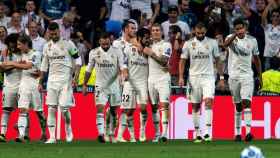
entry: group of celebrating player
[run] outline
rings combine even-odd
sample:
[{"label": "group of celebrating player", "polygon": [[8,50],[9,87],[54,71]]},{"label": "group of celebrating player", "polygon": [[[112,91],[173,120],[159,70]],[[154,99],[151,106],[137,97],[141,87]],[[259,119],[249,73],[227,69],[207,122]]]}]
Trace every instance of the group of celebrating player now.
[{"label": "group of celebrating player", "polygon": [[[152,116],[155,128],[155,136],[152,142],[166,142],[168,138],[167,133],[168,129],[170,86],[171,79],[168,70],[168,62],[172,52],[172,47],[170,43],[163,40],[161,25],[153,24],[150,29],[142,28],[138,29],[134,21],[126,20],[122,27],[122,37],[112,42],[109,35],[105,33],[101,34],[99,41],[100,46],[90,52],[89,59],[83,86],[83,93],[87,94],[87,83],[94,67],[96,71],[95,96],[95,103],[97,108],[96,123],[99,135],[97,139],[101,142],[127,142],[123,138],[123,133],[127,126],[130,134],[130,142],[136,142],[134,131],[134,119],[133,114],[138,104],[141,110],[140,121],[140,142],[146,141],[145,132],[147,116],[146,106],[149,100],[152,106]],[[19,137],[15,141],[24,142],[28,128],[28,111],[32,106],[37,112],[42,128],[42,138],[46,138],[45,125],[47,121],[49,137],[46,143],[56,143],[56,109],[61,108],[66,124],[66,141],[70,143],[73,139],[71,124],[71,115],[69,110],[74,104],[73,96],[72,81],[76,79],[79,71],[75,67],[81,65],[81,60],[78,55],[78,51],[73,42],[61,38],[58,24],[52,21],[48,28],[50,40],[45,44],[42,56],[32,49],[32,43],[29,37],[23,34],[13,38],[7,43],[8,49],[6,55],[2,53],[2,60],[0,67],[4,72],[5,76],[3,95],[3,111],[1,121],[1,130],[0,141],[4,142],[7,129],[8,119],[17,101],[20,112],[18,120]],[[203,23],[198,23],[194,29],[194,37],[186,41],[183,46],[179,66],[179,86],[188,86],[188,97],[192,106],[192,113],[196,136],[194,142],[211,141],[212,115],[212,107],[215,90],[215,76],[214,66],[216,66],[219,74],[219,85],[224,87],[223,64],[219,59],[220,53],[217,41],[205,36],[207,29]],[[241,141],[241,118],[243,109],[246,128],[246,134],[245,141],[250,141],[254,138],[250,130],[252,116],[250,106],[254,87],[253,72],[251,68],[252,62],[256,65],[258,74],[261,75],[261,67],[258,55],[257,40],[246,33],[246,23],[241,19],[235,19],[234,24],[235,33],[228,36],[222,46],[228,50],[228,60],[229,82],[230,88],[236,108],[235,117],[236,141]],[[42,109],[42,100],[41,95],[43,79],[48,71],[46,104],[48,105],[48,116],[46,121]],[[200,131],[200,109],[202,101],[205,101],[206,111],[206,131]],[[184,79],[185,66],[188,59],[190,64],[188,80]],[[108,123],[105,129],[104,109],[108,102],[110,106],[105,119]],[[123,111],[118,118],[117,111],[120,106]],[[114,132],[118,125],[117,139]]]}]

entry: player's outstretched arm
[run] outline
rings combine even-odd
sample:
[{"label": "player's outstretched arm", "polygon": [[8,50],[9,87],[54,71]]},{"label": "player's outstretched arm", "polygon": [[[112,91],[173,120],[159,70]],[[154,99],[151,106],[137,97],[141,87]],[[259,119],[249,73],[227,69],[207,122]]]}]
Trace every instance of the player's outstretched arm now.
[{"label": "player's outstretched arm", "polygon": [[168,61],[168,57],[161,55],[163,56],[157,56],[153,50],[151,48],[147,47],[146,46],[143,50],[143,53],[151,57],[162,66],[165,67],[167,66]]},{"label": "player's outstretched arm", "polygon": [[8,66],[14,66],[14,68],[21,69],[25,70],[33,68],[32,67],[32,63],[30,62],[18,62],[11,61],[4,63]]},{"label": "player's outstretched arm", "polygon": [[262,88],[262,68],[260,59],[258,55],[253,55],[253,62],[254,62],[258,75],[257,73],[259,80],[260,84],[260,88]]}]

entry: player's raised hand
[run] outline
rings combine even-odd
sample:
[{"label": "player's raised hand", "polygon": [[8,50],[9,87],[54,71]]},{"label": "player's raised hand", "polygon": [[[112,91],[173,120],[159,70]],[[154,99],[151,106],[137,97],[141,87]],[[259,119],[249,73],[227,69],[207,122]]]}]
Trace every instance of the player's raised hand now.
[{"label": "player's raised hand", "polygon": [[181,88],[182,87],[184,86],[184,82],[185,82],[183,78],[179,78],[178,84]]},{"label": "player's raised hand", "polygon": [[87,94],[87,87],[88,89],[87,85],[83,84],[82,89],[82,93],[85,97]]}]

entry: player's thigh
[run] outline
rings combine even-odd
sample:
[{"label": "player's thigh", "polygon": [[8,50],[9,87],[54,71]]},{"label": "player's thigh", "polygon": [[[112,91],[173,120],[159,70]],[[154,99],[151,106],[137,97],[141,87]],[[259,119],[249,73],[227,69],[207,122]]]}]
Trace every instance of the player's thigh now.
[{"label": "player's thigh", "polygon": [[138,104],[142,105],[146,105],[148,102],[148,89],[146,85],[145,87],[141,87],[137,88],[136,95],[136,99]]},{"label": "player's thigh", "polygon": [[38,90],[34,90],[32,93],[32,102],[31,104],[35,112],[36,111],[43,111],[42,95],[43,94],[38,91]]},{"label": "player's thigh", "polygon": [[234,103],[240,103],[241,101],[241,94],[240,96],[241,87],[240,80],[238,79],[231,79],[230,77],[229,82],[229,86],[233,100]]},{"label": "player's thigh", "polygon": [[156,89],[159,95],[159,101],[162,103],[169,103],[170,93],[171,93],[170,86],[171,81],[169,80],[163,80],[163,81],[156,83]]},{"label": "player's thigh", "polygon": [[115,90],[113,93],[112,91],[109,97],[109,100],[110,106],[114,107],[122,105],[121,104],[122,100],[121,91],[119,90]]},{"label": "player's thigh", "polygon": [[159,94],[156,88],[155,84],[156,83],[150,80],[148,82],[148,91],[150,99],[152,105],[157,105],[159,100]]},{"label": "player's thigh", "polygon": [[252,100],[253,93],[254,89],[254,82],[253,78],[249,78],[245,79],[242,79],[241,82],[241,88],[240,93],[242,101],[244,99],[248,100]]},{"label": "player's thigh", "polygon": [[210,78],[205,78],[201,79],[201,83],[202,93],[203,99],[210,98],[212,98],[213,100],[215,93],[215,80],[213,76],[213,78],[209,77]]},{"label": "player's thigh", "polygon": [[74,105],[74,101],[73,92],[72,85],[70,84],[66,84],[60,89],[59,93],[58,102],[59,102],[59,106],[64,107],[73,107]]},{"label": "player's thigh", "polygon": [[59,93],[59,89],[51,88],[50,87],[48,88],[47,89],[46,104],[52,106],[57,106],[59,104],[58,99]]},{"label": "player's thigh", "polygon": [[109,95],[108,90],[99,88],[97,85],[95,88],[94,97],[96,106],[97,105],[106,105],[109,100]]},{"label": "player's thigh", "polygon": [[25,90],[19,90],[19,95],[18,104],[18,108],[20,108],[29,109],[31,104],[32,95],[32,91],[29,90],[25,91],[27,90],[23,91]]},{"label": "player's thigh", "polygon": [[201,103],[203,98],[202,99],[203,94],[202,87],[201,83],[200,78],[196,77],[190,77],[189,80],[189,98],[191,103]]},{"label": "player's thigh", "polygon": [[11,88],[5,87],[3,88],[2,99],[2,105],[4,108],[8,108],[17,107],[18,99],[18,88]]},{"label": "player's thigh", "polygon": [[125,83],[123,88],[122,99],[121,108],[124,109],[135,109],[136,107],[136,98],[135,96],[136,94],[133,88],[127,83]]}]

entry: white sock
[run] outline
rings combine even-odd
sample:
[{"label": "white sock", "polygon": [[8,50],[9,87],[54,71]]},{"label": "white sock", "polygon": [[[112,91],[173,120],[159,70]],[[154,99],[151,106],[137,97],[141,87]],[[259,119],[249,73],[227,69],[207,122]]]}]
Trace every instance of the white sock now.
[{"label": "white sock", "polygon": [[102,113],[97,113],[97,119],[96,117],[97,121],[97,126],[99,135],[104,135],[104,114]]},{"label": "white sock", "polygon": [[1,121],[1,134],[7,135],[6,134],[7,130],[7,126],[8,122],[11,112],[12,111],[7,110],[3,110]]},{"label": "white sock", "polygon": [[109,130],[109,134],[110,136],[114,136],[115,135],[116,121],[115,123],[116,118],[112,115],[110,113],[110,117],[109,128],[110,126]]},{"label": "white sock", "polygon": [[209,134],[207,135],[211,136],[212,130],[212,109],[208,107],[206,107],[206,112],[205,110],[206,114],[206,123],[207,133],[205,134]]},{"label": "white sock", "polygon": [[196,134],[196,136],[201,136],[200,133],[200,116],[199,111],[197,112],[195,112],[193,108],[192,113],[193,121]]},{"label": "white sock", "polygon": [[161,114],[162,118],[161,120],[162,126],[162,137],[166,137],[167,139],[168,124],[168,111],[169,113],[168,109],[164,108],[161,110]]},{"label": "white sock", "polygon": [[127,118],[125,113],[123,111],[120,116],[120,120],[119,123],[120,121],[119,125],[118,134],[118,138],[122,138],[123,137],[123,133],[127,126]]},{"label": "white sock", "polygon": [[160,124],[159,126],[160,117],[159,112],[158,109],[156,113],[152,112],[154,113],[152,113],[154,126],[155,126],[155,136],[160,136]]},{"label": "white sock", "polygon": [[245,108],[244,111],[244,119],[246,126],[246,134],[249,134],[251,131],[251,127],[252,115],[251,108]]},{"label": "white sock", "polygon": [[134,130],[134,121],[133,114],[132,116],[128,116],[127,119],[128,128],[130,133],[130,139],[135,139]]},{"label": "white sock", "polygon": [[71,125],[71,114],[69,109],[67,108],[68,109],[63,109],[63,114],[65,121],[65,128],[67,132],[72,132]]},{"label": "white sock", "polygon": [[56,118],[55,114],[56,112],[56,108],[54,107],[50,107],[52,106],[48,107],[48,111],[47,124],[50,136],[50,139],[56,139],[55,135],[56,127]]},{"label": "white sock", "polygon": [[21,113],[19,114],[18,123],[19,137],[22,138],[25,136],[25,132],[27,124],[27,113]]},{"label": "white sock", "polygon": [[147,118],[147,113],[140,113],[141,115],[140,120],[141,118],[140,122],[141,120],[140,131],[140,136],[143,135],[145,135],[146,124]]},{"label": "white sock", "polygon": [[235,134],[237,135],[241,135],[241,126],[242,112],[237,112],[236,110],[235,115]]}]

